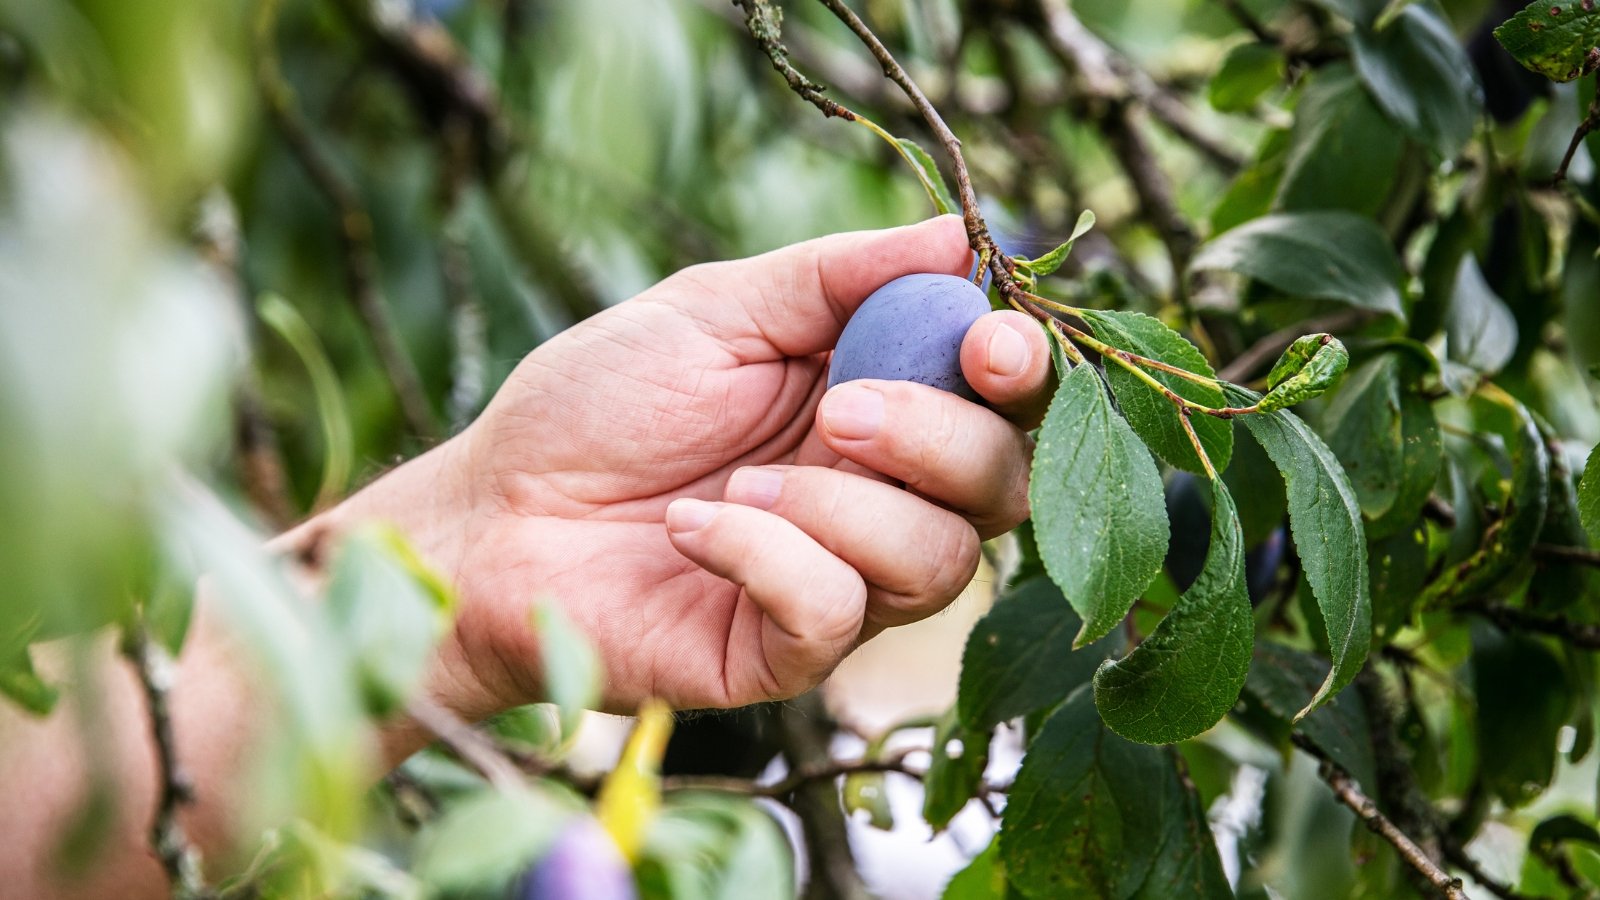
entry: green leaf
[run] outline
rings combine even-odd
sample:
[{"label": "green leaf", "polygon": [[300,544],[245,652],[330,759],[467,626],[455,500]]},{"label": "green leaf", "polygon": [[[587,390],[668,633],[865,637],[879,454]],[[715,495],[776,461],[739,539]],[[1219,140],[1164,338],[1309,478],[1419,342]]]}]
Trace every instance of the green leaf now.
[{"label": "green leaf", "polygon": [[568,823],[574,811],[548,793],[531,789],[505,792],[484,790],[450,807],[420,834],[415,873],[431,886],[444,891],[498,888],[543,853]]},{"label": "green leaf", "polygon": [[1290,129],[1275,128],[1267,131],[1259,144],[1253,164],[1241,171],[1213,208],[1210,215],[1212,234],[1218,235],[1266,213],[1270,210],[1284,175],[1285,164],[1290,144]]},{"label": "green leaf", "polygon": [[1068,240],[1037,259],[1018,261],[1025,264],[1038,276],[1046,276],[1056,272],[1069,256],[1076,240],[1091,230],[1096,221],[1095,213],[1085,209],[1080,215]]},{"label": "green leaf", "polygon": [[991,734],[989,730],[969,731],[963,727],[954,706],[941,718],[936,728],[928,773],[924,781],[923,817],[936,833],[941,832],[961,809],[978,794],[984,784],[984,772],[988,763]]},{"label": "green leaf", "polygon": [[558,706],[563,734],[570,736],[575,732],[583,711],[597,707],[601,696],[603,677],[600,660],[588,636],[578,629],[553,599],[535,604],[533,611],[535,632],[538,636],[546,693],[549,700]]},{"label": "green leaf", "polygon": [[676,792],[667,796],[665,806],[650,830],[636,870],[642,898],[695,898],[699,900],[791,900],[795,895],[792,853],[784,834],[771,817],[747,799],[706,792]]},{"label": "green leaf", "polygon": [[1414,138],[1445,160],[1454,158],[1471,137],[1482,110],[1482,91],[1474,76],[1475,69],[1448,22],[1430,6],[1415,4],[1403,8],[1382,30],[1357,29],[1351,37],[1352,53],[1356,70],[1382,108]]},{"label": "green leaf", "polygon": [[39,716],[49,715],[59,697],[59,691],[37,675],[32,663],[30,648],[22,647],[15,657],[6,664],[0,666],[0,692],[29,712]]},{"label": "green leaf", "polygon": [[269,293],[261,297],[257,305],[259,317],[290,346],[306,370],[312,386],[323,434],[324,452],[322,478],[315,506],[329,505],[345,493],[352,467],[354,441],[350,418],[339,379],[314,330],[291,304],[279,295]]},{"label": "green leaf", "polygon": [[1590,452],[1578,491],[1578,509],[1585,528],[1596,541],[1600,541],[1600,447]]},{"label": "green leaf", "polygon": [[1349,355],[1343,344],[1331,335],[1320,333],[1299,337],[1281,356],[1268,376],[1268,392],[1256,407],[1263,413],[1285,408],[1319,396],[1331,388],[1348,366]]},{"label": "green leaf", "polygon": [[[1326,679],[1329,666],[1317,656],[1264,640],[1256,648],[1254,662],[1244,689],[1246,697],[1255,702],[1274,723],[1278,740],[1286,740],[1291,727],[1296,728],[1371,792],[1376,790],[1376,764],[1366,715],[1359,693],[1345,689],[1293,726],[1291,722]],[[1245,717],[1251,719],[1252,711],[1246,706]]]},{"label": "green leaf", "polygon": [[1491,587],[1527,560],[1544,522],[1550,491],[1550,462],[1548,450],[1532,416],[1521,403],[1498,391],[1487,391],[1478,398],[1480,428],[1486,425],[1503,436],[1512,454],[1511,486],[1499,518],[1485,527],[1476,548],[1462,561],[1448,568],[1428,586],[1423,604],[1449,603]]},{"label": "green leaf", "polygon": [[435,595],[421,586],[395,550],[405,540],[389,526],[366,526],[351,532],[342,542],[335,556],[327,592],[327,608],[331,619],[354,658],[363,696],[371,713],[383,717],[400,708],[419,683],[447,621]]},{"label": "green leaf", "polygon": [[919,179],[938,213],[942,215],[960,211],[960,207],[953,198],[932,156],[912,139],[896,137],[895,142],[903,157],[912,164],[918,174]]},{"label": "green leaf", "polygon": [[1506,305],[1486,282],[1475,259],[1469,254],[1462,258],[1457,274],[1451,303],[1446,314],[1449,359],[1462,363],[1481,373],[1494,374],[1510,361],[1516,349],[1518,330],[1516,321]]},{"label": "green leaf", "polygon": [[1093,366],[1079,365],[1063,378],[1046,415],[1035,450],[1029,495],[1038,547],[1048,573],[1084,622],[1072,646],[1083,647],[1114,629],[1161,568],[1169,535],[1161,484],[1154,462],[1127,422],[1112,409],[1106,390]]},{"label": "green leaf", "polygon": [[[1107,362],[1106,376],[1125,418],[1142,440],[1163,460],[1176,467],[1199,474],[1206,472],[1184,429],[1177,407],[1163,394],[1117,364]],[[1203,355],[1181,335],[1154,318],[1137,312],[1084,310],[1083,317],[1099,339],[1116,348],[1172,365],[1211,379],[1215,374]],[[1208,415],[1191,416],[1191,423],[1214,467],[1219,471],[1226,469],[1232,454],[1232,425],[1227,421]],[[1154,369],[1146,372],[1179,396],[1215,408],[1225,403],[1221,389],[1200,384],[1176,375]]]},{"label": "green leaf", "polygon": [[1558,732],[1565,723],[1572,703],[1569,680],[1559,660],[1543,642],[1533,637],[1506,634],[1480,621],[1472,627],[1471,676],[1478,712],[1476,733],[1482,780],[1492,793],[1512,808],[1527,804],[1550,784],[1556,765]]},{"label": "green leaf", "polygon": [[1214,726],[1236,702],[1248,671],[1254,637],[1254,623],[1246,586],[1242,532],[1232,499],[1220,480],[1212,481],[1213,502],[1210,546],[1202,573],[1151,633],[1125,659],[1105,662],[1094,675],[1094,699],[1102,719],[1116,734],[1139,743],[1168,744],[1194,737]]},{"label": "green leaf", "polygon": [[1394,354],[1385,354],[1364,364],[1353,372],[1328,409],[1327,421],[1332,422],[1328,445],[1343,465],[1358,498],[1364,516],[1369,520],[1382,516],[1392,507],[1398,494],[1404,463],[1404,451],[1398,370],[1401,360]]},{"label": "green leaf", "polygon": [[1285,169],[1272,208],[1277,211],[1345,210],[1366,216],[1376,215],[1388,199],[1401,164],[1404,138],[1373,101],[1348,64],[1338,63],[1309,74],[1309,84],[1294,110],[1294,121],[1284,162]]},{"label": "green leaf", "polygon": [[1079,897],[1217,898],[1232,897],[1209,830],[1192,792],[1180,779],[1172,751],[1129,742],[1108,731],[1098,717],[1089,689],[1076,692],[1047,720],[1031,744],[1011,791],[1000,832],[1001,856],[1011,882],[1032,898]]},{"label": "green leaf", "polygon": [[886,773],[881,772],[854,773],[845,777],[841,792],[841,804],[848,817],[864,810],[868,815],[868,823],[871,827],[885,831],[893,831],[896,824],[889,798]]},{"label": "green leaf", "polygon": [[955,874],[947,884],[942,894],[942,900],[1004,900],[1015,895],[1006,878],[1005,868],[1000,855],[999,839],[997,835],[969,864]]},{"label": "green leaf", "polygon": [[1286,63],[1281,53],[1274,47],[1253,41],[1237,45],[1228,52],[1219,69],[1208,85],[1207,96],[1212,107],[1223,112],[1246,112],[1252,109],[1263,94],[1284,82]]},{"label": "green leaf", "polygon": [[959,717],[970,732],[985,732],[1005,721],[1057,705],[1078,686],[1088,682],[1108,654],[1120,651],[1121,637],[1116,632],[1081,650],[1071,650],[1071,642],[1083,624],[1051,579],[1040,575],[1010,587],[974,626],[968,638],[963,655],[958,696]]},{"label": "green leaf", "polygon": [[[1369,542],[1412,527],[1439,478],[1443,458],[1439,423],[1431,402],[1413,387],[1406,386],[1403,381],[1398,390],[1400,406],[1400,434],[1398,484],[1393,501],[1386,512],[1368,521],[1366,531]],[[1349,458],[1336,442],[1332,442],[1336,454],[1342,460]]]},{"label": "green leaf", "polygon": [[1391,0],[1313,0],[1314,3],[1338,15],[1359,26],[1368,27],[1373,26],[1380,15]]},{"label": "green leaf", "polygon": [[1373,608],[1374,635],[1381,641],[1388,639],[1411,622],[1428,575],[1428,532],[1425,524],[1413,521],[1409,527],[1369,543],[1369,571]]},{"label": "green leaf", "polygon": [[[1371,638],[1371,607],[1366,550],[1359,505],[1340,462],[1308,426],[1287,410],[1240,417],[1284,476],[1292,531],[1301,562],[1326,624],[1333,665],[1325,682],[1297,717],[1302,717],[1348,684],[1364,665]],[[1229,387],[1241,406],[1254,400],[1249,392]]]},{"label": "green leaf", "polygon": [[1600,7],[1571,0],[1536,0],[1495,30],[1494,35],[1519,63],[1531,70],[1559,82],[1571,81],[1594,69],[1596,64],[1590,50],[1600,45]]},{"label": "green leaf", "polygon": [[1257,279],[1294,298],[1329,300],[1404,318],[1399,286],[1405,274],[1385,234],[1372,220],[1342,211],[1275,213],[1243,224],[1204,244],[1191,263],[1191,270],[1229,270]]}]

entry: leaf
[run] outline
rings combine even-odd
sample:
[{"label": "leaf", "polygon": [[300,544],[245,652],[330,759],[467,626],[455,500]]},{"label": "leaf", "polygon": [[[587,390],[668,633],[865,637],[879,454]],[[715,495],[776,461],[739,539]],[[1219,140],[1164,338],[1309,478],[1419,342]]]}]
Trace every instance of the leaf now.
[{"label": "leaf", "polygon": [[963,727],[958,718],[956,708],[952,707],[940,720],[936,728],[928,773],[924,781],[923,817],[937,834],[945,829],[950,822],[982,788],[989,756],[990,732],[986,730],[970,732]]},{"label": "leaf", "polygon": [[1335,456],[1341,461],[1358,498],[1363,515],[1369,520],[1382,516],[1392,507],[1399,491],[1404,452],[1398,371],[1400,360],[1395,354],[1385,354],[1358,367],[1339,392],[1327,411],[1327,421],[1332,423],[1328,443]]},{"label": "leaf", "polygon": [[1478,753],[1484,785],[1511,808],[1522,806],[1536,797],[1550,784],[1555,771],[1558,733],[1565,723],[1572,701],[1568,678],[1559,660],[1540,639],[1519,635],[1508,635],[1482,622],[1475,622],[1472,631],[1471,676],[1478,709],[1477,736]]},{"label": "leaf", "polygon": [[1229,270],[1257,279],[1294,298],[1331,300],[1404,318],[1399,285],[1405,275],[1386,236],[1374,221],[1344,211],[1276,213],[1242,224],[1203,245],[1191,264],[1191,270]]},{"label": "leaf", "polygon": [[1326,679],[1328,665],[1316,655],[1264,640],[1256,646],[1255,657],[1244,691],[1277,725],[1286,741],[1290,727],[1296,728],[1369,791],[1376,790],[1376,764],[1366,714],[1359,695],[1353,690],[1344,690],[1291,727],[1295,717]]},{"label": "leaf", "polygon": [[1342,17],[1359,26],[1369,27],[1373,25],[1391,0],[1313,0],[1314,3]]},{"label": "leaf", "polygon": [[960,207],[954,200],[932,156],[913,140],[897,137],[893,140],[904,158],[913,165],[918,174],[919,179],[938,213],[942,215],[960,211]]},{"label": "leaf", "polygon": [[1102,718],[1112,730],[1126,739],[1149,744],[1166,744],[1189,739],[1213,727],[1234,704],[1248,672],[1254,636],[1254,623],[1246,587],[1242,530],[1230,495],[1219,479],[1212,482],[1213,502],[1210,548],[1201,575],[1144,641],[1123,659],[1104,663],[1094,675],[1094,700]]},{"label": "leaf", "polygon": [[1349,355],[1343,344],[1331,335],[1322,333],[1303,336],[1295,341],[1281,356],[1268,376],[1268,392],[1257,405],[1258,411],[1267,412],[1288,407],[1319,396],[1331,388],[1348,366]]},{"label": "leaf", "polygon": [[1491,412],[1478,417],[1505,438],[1512,455],[1511,487],[1499,517],[1485,527],[1476,547],[1462,562],[1448,568],[1429,584],[1423,604],[1449,603],[1489,588],[1527,560],[1543,524],[1549,500],[1550,462],[1548,450],[1531,415],[1521,403],[1497,390],[1486,386],[1476,401]]},{"label": "leaf", "polygon": [[332,621],[353,656],[365,703],[375,716],[385,716],[400,708],[419,684],[438,639],[448,622],[434,594],[425,591],[394,550],[405,541],[392,527],[372,525],[355,529],[343,540],[334,559],[325,603]]},{"label": "leaf", "polygon": [[8,663],[0,666],[0,692],[29,712],[39,716],[49,715],[59,698],[59,691],[37,675],[32,663],[30,648],[24,646]]},{"label": "leaf", "polygon": [[[1324,443],[1300,419],[1286,410],[1241,417],[1285,479],[1292,533],[1301,562],[1326,624],[1333,664],[1326,681],[1296,717],[1301,718],[1349,683],[1363,666],[1371,640],[1371,601],[1369,592],[1366,551],[1359,505],[1341,465]],[[1237,402],[1246,405],[1254,398],[1249,392],[1229,387]]]},{"label": "leaf", "polygon": [[980,854],[972,859],[970,863],[955,874],[947,884],[941,896],[942,900],[1003,900],[1014,895],[1006,879],[1005,868],[1000,855],[1000,842],[997,834]]},{"label": "leaf", "polygon": [[1270,210],[1284,175],[1285,164],[1290,144],[1290,130],[1281,128],[1267,130],[1259,144],[1253,164],[1241,171],[1210,212],[1212,235],[1218,235],[1248,221],[1265,214]]},{"label": "leaf", "polygon": [[1128,424],[1112,410],[1104,385],[1091,365],[1079,365],[1063,378],[1040,429],[1029,492],[1037,543],[1048,573],[1083,620],[1073,648],[1083,647],[1114,629],[1160,569],[1169,535],[1160,480],[1152,459]]},{"label": "leaf", "polygon": [[1585,528],[1593,539],[1600,542],[1600,447],[1596,447],[1588,458],[1578,490],[1578,505],[1579,513]]},{"label": "leaf", "polygon": [[1316,71],[1295,108],[1283,175],[1272,208],[1277,211],[1344,210],[1367,216],[1376,215],[1388,199],[1401,164],[1404,138],[1373,101],[1348,64],[1338,63]]},{"label": "leaf", "polygon": [[482,791],[448,808],[439,819],[429,824],[419,837],[416,874],[433,887],[447,891],[499,887],[550,847],[574,811],[548,793],[531,789],[511,791]]},{"label": "leaf", "polygon": [[535,632],[538,636],[546,695],[559,709],[562,732],[569,737],[575,732],[584,710],[596,708],[601,697],[603,675],[599,658],[589,638],[573,624],[555,600],[548,600],[534,605],[533,614]]},{"label": "leaf", "polygon": [[789,900],[796,896],[790,846],[777,822],[747,799],[707,792],[676,792],[671,796],[651,832],[636,872],[643,898],[695,898],[699,900]]},{"label": "leaf", "polygon": [[1458,268],[1451,304],[1446,314],[1446,325],[1448,337],[1448,358],[1466,365],[1481,373],[1492,374],[1504,367],[1511,359],[1516,349],[1518,330],[1516,321],[1506,305],[1486,282],[1475,259],[1470,254],[1463,257]]},{"label": "leaf", "polygon": [[1080,215],[1068,240],[1044,255],[1034,260],[1018,261],[1024,263],[1038,276],[1042,277],[1055,273],[1070,255],[1076,240],[1091,230],[1096,221],[1095,213],[1085,209]]},{"label": "leaf", "polygon": [[[1400,435],[1398,483],[1394,499],[1385,514],[1368,520],[1366,531],[1369,542],[1412,527],[1439,478],[1443,458],[1439,423],[1431,402],[1413,387],[1405,386],[1403,382],[1399,389],[1400,405]],[[1348,458],[1335,442],[1335,453],[1343,460]]]},{"label": "leaf", "polygon": [[1031,744],[1012,789],[1000,831],[1001,857],[1010,881],[1030,897],[1101,897],[1200,898],[1231,897],[1209,829],[1191,792],[1180,779],[1172,751],[1128,742],[1107,730],[1095,710],[1089,689],[1077,691],[1047,720]]},{"label": "leaf", "polygon": [[1383,110],[1410,135],[1445,160],[1455,157],[1472,135],[1483,106],[1482,91],[1475,77],[1475,68],[1448,23],[1432,7],[1413,3],[1403,9],[1382,29],[1357,29],[1351,37],[1353,65]]},{"label": "leaf", "polygon": [[634,728],[622,750],[621,758],[601,786],[594,805],[595,816],[631,864],[637,860],[661,804],[660,766],[674,723],[671,710],[660,700],[650,700],[640,707]]},{"label": "leaf", "polygon": [[1388,639],[1411,622],[1428,575],[1428,532],[1425,524],[1413,522],[1410,527],[1369,543],[1369,581],[1372,593],[1374,633],[1380,641]]},{"label": "leaf", "polygon": [[1571,81],[1596,67],[1589,52],[1600,44],[1600,8],[1591,2],[1586,5],[1582,0],[1536,0],[1494,30],[1494,36],[1520,64],[1557,82]]},{"label": "leaf", "polygon": [[986,732],[1002,722],[1057,705],[1077,687],[1089,681],[1098,665],[1111,653],[1120,651],[1121,639],[1116,632],[1081,650],[1071,650],[1072,638],[1081,630],[1081,621],[1050,578],[1040,575],[1009,588],[974,626],[966,642],[961,668],[958,702],[959,718],[969,731]]},{"label": "leaf", "polygon": [[885,831],[894,831],[895,820],[889,798],[886,774],[881,772],[851,774],[845,777],[841,793],[841,803],[847,816],[854,816],[855,812],[865,811],[868,815],[868,823],[871,827]]},{"label": "leaf", "polygon": [[[1151,449],[1167,463],[1199,475],[1206,471],[1195,452],[1176,406],[1163,394],[1117,364],[1107,362],[1105,375],[1130,426]],[[1083,310],[1083,317],[1099,339],[1114,347],[1213,379],[1215,374],[1203,355],[1187,340],[1155,318],[1136,312]],[[1229,422],[1209,415],[1192,415],[1191,422],[1216,471],[1226,469],[1232,453],[1232,427]],[[1154,369],[1146,372],[1180,397],[1215,408],[1225,403],[1221,389],[1199,384],[1177,375]]]},{"label": "leaf", "polygon": [[1284,82],[1286,63],[1282,55],[1276,48],[1257,42],[1247,42],[1236,46],[1230,50],[1208,85],[1207,96],[1212,107],[1222,112],[1246,112],[1252,109],[1265,93]]},{"label": "leaf", "polygon": [[315,332],[294,307],[279,295],[269,293],[260,298],[257,307],[259,317],[290,346],[306,370],[311,382],[323,433],[324,455],[322,478],[315,505],[319,508],[330,504],[345,493],[352,466],[354,441],[350,417],[338,377]]}]

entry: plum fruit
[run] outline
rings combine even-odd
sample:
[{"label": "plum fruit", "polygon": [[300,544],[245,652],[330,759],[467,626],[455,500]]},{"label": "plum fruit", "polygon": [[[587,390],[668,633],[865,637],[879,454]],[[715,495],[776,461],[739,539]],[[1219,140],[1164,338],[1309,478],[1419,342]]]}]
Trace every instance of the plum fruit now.
[{"label": "plum fruit", "polygon": [[631,871],[612,839],[596,821],[585,817],[568,826],[542,858],[537,861],[517,883],[513,896],[517,900],[636,900],[637,895]]},{"label": "plum fruit", "polygon": [[960,346],[970,326],[991,308],[984,292],[963,277],[935,274],[914,274],[895,279],[872,293],[851,318],[842,333],[832,357],[828,386],[859,379],[907,380],[929,385],[975,401],[979,399],[960,371]]}]

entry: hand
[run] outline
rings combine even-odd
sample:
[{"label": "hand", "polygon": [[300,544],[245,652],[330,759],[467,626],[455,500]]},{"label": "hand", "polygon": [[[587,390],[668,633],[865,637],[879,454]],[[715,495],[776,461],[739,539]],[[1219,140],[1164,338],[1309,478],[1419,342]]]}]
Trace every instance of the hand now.
[{"label": "hand", "polygon": [[1025,518],[1031,442],[1024,430],[1042,413],[1052,363],[1038,324],[1019,312],[991,312],[972,326],[961,349],[964,374],[995,411],[921,384],[878,381],[847,382],[824,394],[828,354],[852,311],[879,285],[914,272],[967,273],[971,257],[959,219],[949,215],[905,228],[825,237],[746,260],[695,266],[555,337],[525,358],[477,422],[437,452],[433,491],[445,485],[456,499],[431,512],[456,533],[433,553],[452,569],[462,598],[456,628],[434,683],[446,702],[469,716],[539,699],[539,663],[528,610],[540,596],[554,597],[596,643],[607,671],[607,707],[625,710],[653,695],[681,708],[733,706],[798,694],[821,681],[850,650],[885,627],[916,621],[944,608],[970,580],[978,563],[980,539],[1003,533]]}]

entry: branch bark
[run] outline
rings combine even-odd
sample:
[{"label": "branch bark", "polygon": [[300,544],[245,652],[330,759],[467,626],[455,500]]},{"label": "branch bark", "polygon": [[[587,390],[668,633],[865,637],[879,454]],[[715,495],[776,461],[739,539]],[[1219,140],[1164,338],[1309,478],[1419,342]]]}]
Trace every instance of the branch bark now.
[{"label": "branch bark", "polygon": [[488,737],[450,711],[427,698],[418,695],[406,704],[406,715],[433,735],[456,755],[479,773],[494,787],[503,791],[522,789],[525,785],[522,775],[515,763]]},{"label": "branch bark", "polygon": [[132,664],[145,699],[157,756],[159,791],[156,810],[149,832],[151,846],[168,877],[173,897],[194,900],[213,896],[203,879],[200,853],[188,837],[179,819],[181,808],[194,802],[194,785],[178,759],[177,744],[171,716],[170,695],[174,679],[175,663],[163,648],[151,638],[141,616],[124,634],[123,654]]},{"label": "branch bark", "polygon": [[317,141],[278,63],[275,35],[281,0],[259,0],[253,34],[256,84],[272,122],[315,187],[332,207],[348,295],[367,333],[411,431],[424,438],[437,436],[438,424],[416,368],[380,289],[372,220],[357,189]]},{"label": "branch bark", "polygon": [[1460,880],[1448,874],[1403,831],[1381,812],[1375,802],[1362,791],[1355,781],[1312,741],[1300,733],[1291,736],[1295,745],[1319,761],[1319,775],[1341,803],[1353,811],[1362,823],[1393,846],[1405,864],[1420,875],[1438,894],[1450,900],[1468,900]]}]

